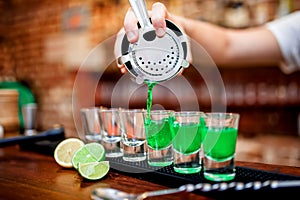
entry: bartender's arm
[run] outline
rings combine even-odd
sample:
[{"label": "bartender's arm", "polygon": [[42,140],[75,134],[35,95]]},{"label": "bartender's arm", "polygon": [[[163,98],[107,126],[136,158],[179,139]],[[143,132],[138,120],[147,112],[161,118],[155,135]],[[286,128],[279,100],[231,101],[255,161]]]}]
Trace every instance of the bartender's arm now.
[{"label": "bartender's arm", "polygon": [[[157,36],[161,37],[164,35],[166,28],[165,19],[169,19],[182,28],[187,35],[195,41],[203,46],[218,66],[228,66],[232,67],[239,66],[275,66],[283,63],[287,63],[287,65],[298,65],[300,68],[300,27],[299,23],[294,23],[292,26],[296,27],[290,37],[298,37],[294,41],[299,44],[294,44],[299,54],[295,53],[296,60],[298,56],[298,63],[288,63],[292,61],[287,59],[287,55],[290,52],[284,53],[282,47],[283,43],[278,33],[278,27],[288,28],[285,21],[273,23],[246,29],[230,29],[222,27],[202,21],[189,19],[174,15],[168,12],[163,3],[154,3],[149,14],[151,18],[153,25],[156,30]],[[131,9],[129,9],[125,17],[124,24],[124,29],[129,40],[132,44],[138,40],[138,34],[135,15]],[[300,20],[300,12],[296,12],[295,16],[291,17],[290,23],[295,22]]]}]

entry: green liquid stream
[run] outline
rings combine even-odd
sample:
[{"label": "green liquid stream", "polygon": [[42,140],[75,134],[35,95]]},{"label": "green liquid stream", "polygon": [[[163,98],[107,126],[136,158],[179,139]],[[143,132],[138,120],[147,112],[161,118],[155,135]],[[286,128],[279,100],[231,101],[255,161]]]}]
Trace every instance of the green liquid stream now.
[{"label": "green liquid stream", "polygon": [[147,105],[148,120],[150,120],[150,113],[152,105],[152,93],[154,86],[158,83],[154,82],[146,82],[146,83],[148,87],[148,94],[147,103],[146,107]]},{"label": "green liquid stream", "polygon": [[148,87],[147,109],[147,119],[145,120],[145,124],[147,139],[148,144],[151,148],[159,150],[168,147],[171,143],[172,139],[172,135],[170,133],[170,122],[168,118],[164,121],[159,123],[151,120],[150,114],[152,106],[152,94],[154,86],[158,84],[155,82],[151,82],[147,81],[146,83]]}]

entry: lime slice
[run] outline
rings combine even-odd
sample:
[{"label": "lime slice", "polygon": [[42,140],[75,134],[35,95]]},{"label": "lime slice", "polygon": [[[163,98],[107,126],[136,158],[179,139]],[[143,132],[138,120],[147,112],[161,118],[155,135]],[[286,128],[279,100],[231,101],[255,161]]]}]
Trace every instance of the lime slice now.
[{"label": "lime slice", "polygon": [[72,158],[75,152],[80,148],[84,146],[84,142],[81,140],[77,138],[69,138],[60,142],[56,147],[54,153],[54,158],[57,163],[61,166],[67,168],[72,168],[73,166],[72,162]]},{"label": "lime slice", "polygon": [[100,179],[106,175],[108,173],[109,169],[109,161],[102,161],[100,162],[93,162],[83,163],[79,163],[78,170],[81,176],[89,180],[96,180]]},{"label": "lime slice", "polygon": [[73,156],[72,160],[72,164],[75,169],[78,169],[78,164],[81,163],[86,163],[98,161],[103,161],[105,158],[105,151],[104,146],[99,143],[94,142],[86,144],[84,146],[77,150]]}]

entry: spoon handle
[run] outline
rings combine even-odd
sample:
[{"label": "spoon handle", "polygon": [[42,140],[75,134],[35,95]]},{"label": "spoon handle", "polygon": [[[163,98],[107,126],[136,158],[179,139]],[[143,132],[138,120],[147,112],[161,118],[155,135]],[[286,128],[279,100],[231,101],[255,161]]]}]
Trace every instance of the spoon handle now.
[{"label": "spoon handle", "polygon": [[151,196],[155,196],[164,195],[181,192],[185,191],[186,192],[192,192],[196,190],[199,190],[203,192],[218,191],[223,191],[228,189],[232,189],[239,190],[254,188],[252,189],[256,190],[260,189],[264,187],[269,187],[275,189],[275,188],[292,187],[300,187],[300,180],[291,180],[285,181],[271,180],[270,180],[262,182],[260,181],[247,182],[249,183],[236,182],[224,183],[226,182],[212,184],[210,183],[200,183],[195,185],[191,184],[189,184],[183,185],[177,188],[171,189],[162,190],[147,192],[141,194],[137,196],[136,200],[141,200]]},{"label": "spoon handle", "polygon": [[181,192],[185,190],[185,188],[179,187],[180,188],[166,189],[153,191],[145,192],[137,196],[136,200],[140,200],[144,199],[148,197],[158,196],[170,194],[177,193]]},{"label": "spoon handle", "polygon": [[254,188],[252,189],[257,190],[265,187],[269,187],[273,189],[277,188],[292,187],[300,187],[300,180],[289,180],[285,181],[273,180],[269,180],[263,182],[259,181],[255,181],[246,183],[240,182],[233,182],[227,183],[225,182],[212,184],[208,183],[200,183],[195,185],[191,184],[189,184],[183,185],[179,187],[180,191],[182,191],[191,192],[195,190],[200,190],[204,192],[207,192],[215,190],[218,191],[223,191],[229,189],[240,190]]},{"label": "spoon handle", "polygon": [[278,188],[295,187],[300,187],[300,180],[288,180],[284,181],[276,180],[269,180],[264,182],[260,181],[255,181],[246,183],[240,182],[232,182],[226,183],[226,182],[211,184],[212,183],[207,183],[189,184],[183,185],[177,188],[166,189],[154,191],[145,192],[140,194],[131,194],[110,188],[96,188],[91,195],[92,199],[96,200],[105,199],[119,200],[123,199],[136,200],[142,200],[148,197],[158,196],[163,195],[172,194],[182,192],[192,192],[196,190],[199,190],[203,192],[218,191],[224,191],[228,189],[232,189],[237,191],[241,191],[241,190],[253,188],[253,190],[258,190],[265,187],[269,187],[272,189]]}]

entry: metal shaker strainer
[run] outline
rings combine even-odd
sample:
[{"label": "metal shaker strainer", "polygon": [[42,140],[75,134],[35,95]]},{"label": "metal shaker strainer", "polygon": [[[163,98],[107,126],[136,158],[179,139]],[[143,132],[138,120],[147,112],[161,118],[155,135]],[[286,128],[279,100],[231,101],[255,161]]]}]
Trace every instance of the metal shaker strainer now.
[{"label": "metal shaker strainer", "polygon": [[166,33],[162,38],[157,37],[154,29],[147,12],[145,0],[129,0],[132,8],[138,20],[139,32],[139,39],[136,43],[132,44],[128,41],[125,34],[121,43],[121,55],[118,59],[119,64],[124,64],[128,71],[136,78],[136,82],[140,84],[146,81],[155,82],[162,82],[170,79],[177,75],[181,71],[182,67],[186,68],[190,65],[187,60],[188,54],[188,42],[187,38],[183,33],[173,22],[166,20],[166,24],[167,28]]}]

